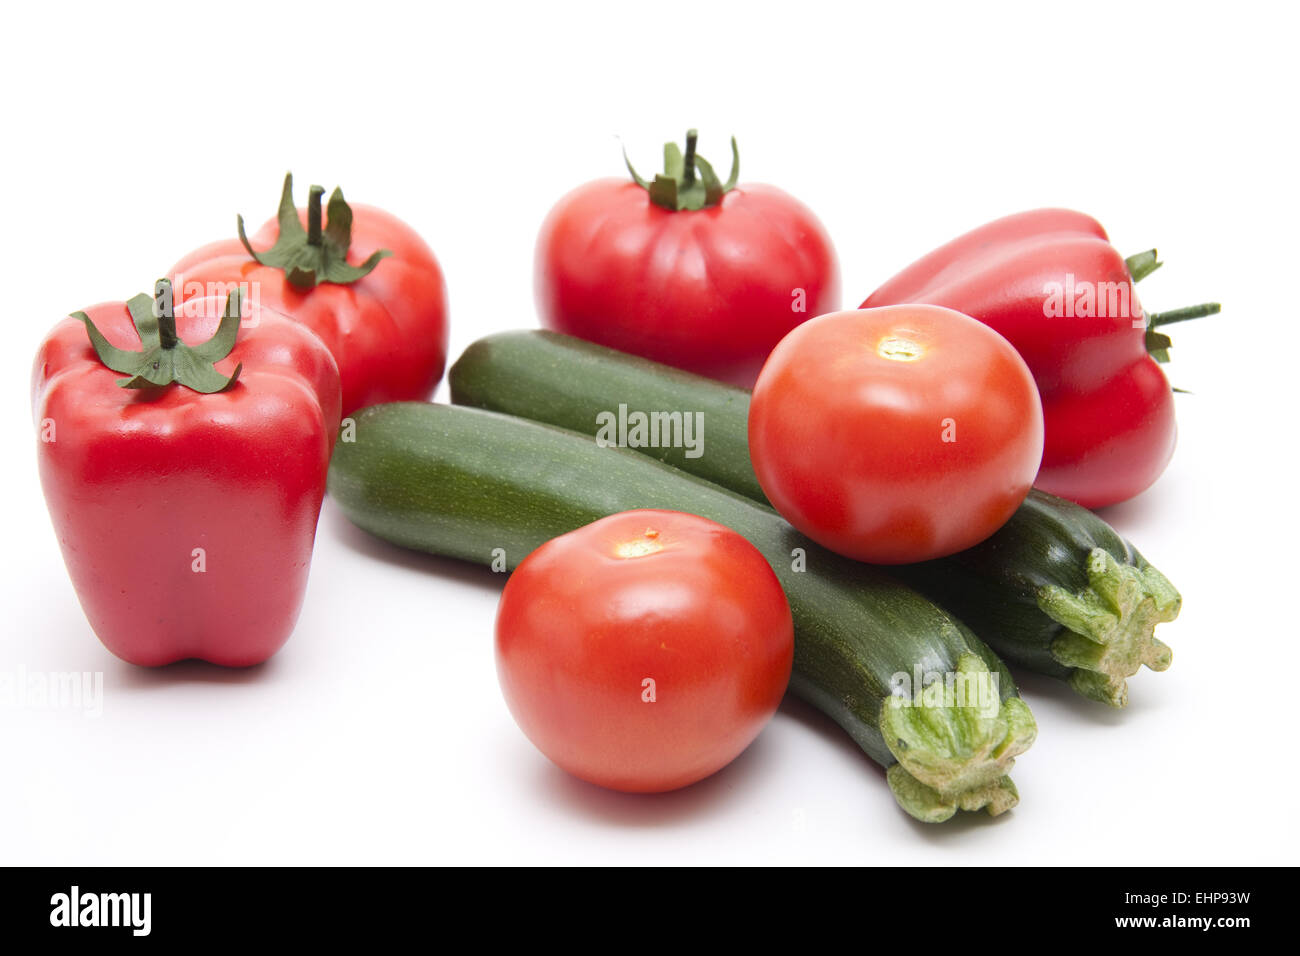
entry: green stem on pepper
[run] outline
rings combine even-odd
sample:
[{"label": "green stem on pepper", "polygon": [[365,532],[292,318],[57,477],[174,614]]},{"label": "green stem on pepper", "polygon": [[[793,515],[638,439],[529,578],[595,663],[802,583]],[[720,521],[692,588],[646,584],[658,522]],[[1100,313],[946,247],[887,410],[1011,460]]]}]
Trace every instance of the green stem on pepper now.
[{"label": "green stem on pepper", "polygon": [[1221,311],[1220,303],[1203,303],[1197,305],[1184,307],[1157,313],[1151,313],[1148,318],[1148,327],[1153,328],[1174,323],[1217,314]]},{"label": "green stem on pepper", "polygon": [[242,362],[228,377],[215,370],[215,363],[229,355],[236,341],[241,319],[242,300],[238,288],[229,294],[220,324],[210,339],[198,346],[188,346],[177,335],[171,282],[161,278],[156,284],[153,298],[143,293],[129,299],[126,304],[141,342],[141,351],[120,349],[110,344],[84,311],[71,314],[85,325],[93,349],[104,366],[128,376],[118,381],[120,387],[135,389],[179,384],[201,393],[208,394],[226,390],[235,384],[242,369]]},{"label": "green stem on pepper", "polygon": [[[1172,345],[1172,340],[1168,335],[1154,331],[1157,327],[1216,314],[1221,311],[1220,303],[1205,303],[1147,315],[1145,345],[1150,355],[1162,364],[1170,361],[1169,349]],[[1164,265],[1158,258],[1157,250],[1153,248],[1126,258],[1125,263],[1133,282],[1139,282]]]}]

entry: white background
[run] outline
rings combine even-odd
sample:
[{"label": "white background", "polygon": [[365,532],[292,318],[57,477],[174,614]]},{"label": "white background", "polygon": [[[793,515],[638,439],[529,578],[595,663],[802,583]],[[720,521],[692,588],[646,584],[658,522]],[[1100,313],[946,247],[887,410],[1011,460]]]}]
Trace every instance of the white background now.
[{"label": "white background", "polygon": [[[1046,5],[800,4],[293,5],[229,4],[202,14],[175,4],[17,5],[6,12],[3,83],[4,440],[0,671],[103,671],[103,716],[0,708],[0,862],[81,864],[323,862],[713,862],[1197,864],[1296,862],[1296,738],[1295,393],[1297,218],[1295,15],[1293,5],[1088,3],[1072,10]],[[1022,682],[1040,725],[1039,741],[1014,768],[1023,803],[996,821],[979,814],[927,828],[898,811],[879,771],[833,724],[790,702],[729,769],[688,790],[650,799],[602,792],[553,769],[516,729],[496,688],[491,627],[501,578],[476,568],[398,551],[355,532],[327,500],[305,609],[290,644],[265,666],[239,673],[191,663],[151,672],[115,660],[88,629],[64,570],[37,483],[27,384],[30,359],[43,333],[66,312],[147,289],[184,251],[272,214],[283,173],[389,208],[420,230],[442,261],[450,287],[453,357],[483,333],[532,325],[531,248],[543,214],[564,191],[591,177],[622,174],[618,135],[644,171],[689,124],[701,129],[701,152],[725,167],[727,136],[739,137],[743,180],[779,184],[818,212],[838,246],[848,307],[929,247],[996,216],[1042,205],[1074,206],[1101,219],[1126,255],[1157,244],[1167,265],[1141,286],[1148,309],[1221,299],[1223,315],[1173,329],[1181,440],[1173,465],[1150,493],[1106,513],[1184,592],[1185,612],[1161,634],[1175,650],[1172,670],[1134,678],[1129,710],[1114,714],[1040,678]],[[148,526],[122,530],[123,557]]]}]

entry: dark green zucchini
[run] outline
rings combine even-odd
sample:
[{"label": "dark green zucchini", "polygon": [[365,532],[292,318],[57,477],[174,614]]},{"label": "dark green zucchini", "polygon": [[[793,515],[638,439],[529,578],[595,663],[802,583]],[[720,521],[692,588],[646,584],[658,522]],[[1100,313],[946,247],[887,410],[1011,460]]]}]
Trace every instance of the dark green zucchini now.
[{"label": "dark green zucchini", "polygon": [[1003,528],[985,542],[952,557],[892,570],[949,609],[980,634],[997,635],[996,650],[1010,662],[1065,680],[1083,696],[1121,708],[1127,703],[1127,680],[1144,664],[1156,672],[1170,667],[1171,650],[1154,635],[1155,625],[1176,618],[1182,598],[1172,584],[1108,524],[1087,509],[1035,489]]},{"label": "dark green zucchini", "polygon": [[[888,569],[951,610],[1007,660],[1066,681],[1083,696],[1119,707],[1127,702],[1127,680],[1144,664],[1156,671],[1168,667],[1172,653],[1154,635],[1155,625],[1176,617],[1182,600],[1172,585],[1102,519],[1072,503],[1035,491],[1006,526],[975,550],[925,565]],[[704,439],[699,457],[687,457],[681,449],[639,448],[635,449],[764,503],[747,451],[748,392],[568,336],[533,330],[493,335],[471,345],[448,373],[454,402],[522,416],[594,435],[597,415],[622,405],[646,415],[656,411],[703,412]]]},{"label": "dark green zucchini", "polygon": [[543,330],[500,333],[473,342],[452,367],[448,376],[453,403],[484,408],[595,435],[611,415],[617,423],[623,405],[625,418],[634,414],[689,414],[707,428],[694,436],[704,453],[697,456],[682,442],[630,447],[762,503],[768,503],[750,464],[746,426],[750,397],[748,391],[572,337]]},{"label": "dark green zucchini", "polygon": [[351,441],[339,441],[329,471],[329,492],[350,519],[365,530],[399,545],[487,564],[502,556],[511,569],[541,543],[606,515],[636,508],[674,509],[701,515],[736,530],[760,549],[778,575],[790,603],[797,636],[791,690],[836,720],[873,759],[889,768],[888,781],[902,807],[919,819],[937,822],[961,809],[1003,812],[1019,799],[1006,771],[1036,736],[1034,721],[1002,662],[959,621],[912,589],[870,567],[840,558],[803,538],[770,508],[632,451],[598,446],[590,437],[518,418],[469,408],[421,403],[397,403],[368,407],[355,415]]}]

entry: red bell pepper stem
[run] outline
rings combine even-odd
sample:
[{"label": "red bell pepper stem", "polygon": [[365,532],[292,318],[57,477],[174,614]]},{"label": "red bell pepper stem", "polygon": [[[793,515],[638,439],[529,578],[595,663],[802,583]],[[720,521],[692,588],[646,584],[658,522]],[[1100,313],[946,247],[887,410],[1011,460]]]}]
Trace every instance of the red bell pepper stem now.
[{"label": "red bell pepper stem", "polygon": [[1148,326],[1153,328],[1178,322],[1185,321],[1219,313],[1221,309],[1220,303],[1204,303],[1196,305],[1150,314]]},{"label": "red bell pepper stem", "polygon": [[1129,271],[1133,281],[1137,283],[1164,265],[1158,258],[1156,248],[1133,255],[1125,259],[1125,264]]},{"label": "red bell pepper stem", "polygon": [[227,390],[237,382],[242,368],[241,362],[228,377],[215,370],[215,363],[226,357],[234,347],[238,335],[241,313],[241,298],[238,288],[230,293],[222,320],[210,339],[194,347],[181,340],[177,332],[173,306],[173,292],[170,280],[161,279],[156,283],[153,299],[143,293],[124,303],[131,317],[141,344],[138,352],[114,347],[85,312],[75,312],[72,317],[83,323],[93,351],[104,365],[127,376],[117,382],[121,387],[133,389],[168,386],[175,383],[204,394]]},{"label": "red bell pepper stem", "polygon": [[[1147,315],[1147,329],[1220,313],[1220,303],[1205,303]],[[1151,249],[1126,258],[1125,264],[1134,283],[1139,282],[1162,266],[1156,249]],[[1148,339],[1148,348],[1159,361],[1168,361],[1168,354],[1163,354],[1170,344],[1166,337],[1160,337],[1154,344]]]},{"label": "red bell pepper stem", "polygon": [[179,341],[177,332],[172,299],[172,289],[170,283],[163,280],[156,283],[155,290],[155,313],[158,323],[159,344],[161,348],[168,350],[174,349]]}]

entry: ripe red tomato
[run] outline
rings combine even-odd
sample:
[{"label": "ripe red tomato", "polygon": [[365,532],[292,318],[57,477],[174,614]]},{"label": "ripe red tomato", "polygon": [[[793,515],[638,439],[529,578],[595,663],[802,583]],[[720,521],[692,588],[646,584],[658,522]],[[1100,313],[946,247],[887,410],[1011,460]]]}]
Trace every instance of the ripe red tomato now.
[{"label": "ripe red tomato", "polygon": [[[715,190],[706,197],[692,164],[707,179],[713,171],[693,154],[693,135],[688,135],[686,157],[668,165],[677,178],[659,176],[648,188],[623,179],[602,179],[582,185],[561,199],[544,222],[536,247],[535,292],[542,323],[548,328],[749,388],[774,345],[791,329],[810,317],[839,308],[839,271],[830,238],[812,212],[788,194],[766,185],[742,185],[729,189],[712,178]],[[675,184],[666,191],[658,188],[669,181]]]},{"label": "ripe red tomato", "polygon": [[612,515],[545,543],[526,558],[508,579],[495,623],[498,671],[506,702],[523,732],[553,762],[581,779],[615,790],[658,793],[689,785],[721,769],[743,751],[774,713],[787,687],[793,660],[793,626],[788,603],[776,576],[759,551],[731,529],[692,514],[641,509]]},{"label": "ripe red tomato", "polygon": [[1043,412],[1032,375],[1013,347],[992,329],[959,312],[933,306],[903,305],[825,315],[794,330],[772,353],[754,389],[749,416],[749,440],[752,460],[760,485],[776,509],[799,530],[826,547],[850,558],[884,564],[910,563],[948,555],[977,544],[1000,528],[1027,496],[1043,452]]},{"label": "ripe red tomato", "polygon": [[209,243],[186,256],[170,270],[179,296],[186,298],[241,287],[264,308],[298,320],[314,331],[336,359],[341,380],[344,417],[371,403],[428,399],[441,378],[447,353],[448,329],[445,281],[435,255],[412,228],[376,206],[349,205],[337,188],[322,213],[323,188],[312,186],[307,209],[294,208],[291,175],[285,176],[278,217],[267,221],[247,244],[235,238]]}]

